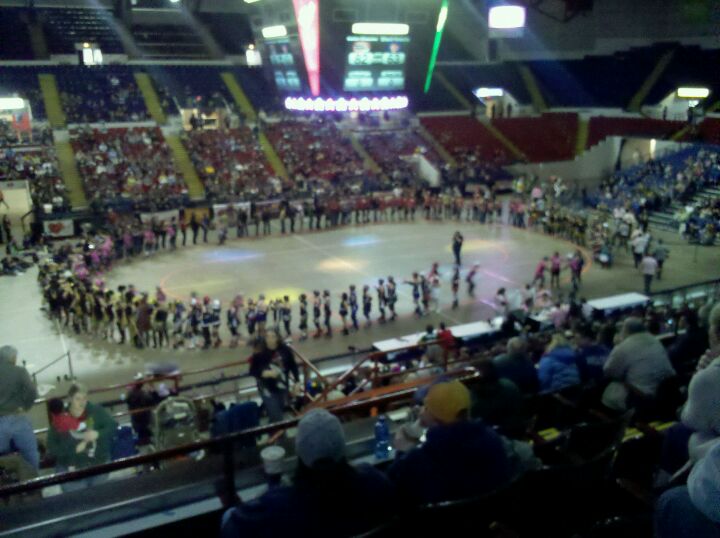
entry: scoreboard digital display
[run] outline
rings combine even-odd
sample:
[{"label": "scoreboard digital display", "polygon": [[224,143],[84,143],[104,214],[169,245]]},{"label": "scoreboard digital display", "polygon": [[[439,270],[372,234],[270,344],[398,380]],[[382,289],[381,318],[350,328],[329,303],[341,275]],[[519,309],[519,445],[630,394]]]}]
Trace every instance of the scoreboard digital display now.
[{"label": "scoreboard digital display", "polygon": [[295,60],[292,50],[291,44],[289,38],[278,38],[280,39],[267,40],[268,55],[273,75],[277,88],[282,91],[297,91],[301,90],[301,80],[297,71]]},{"label": "scoreboard digital display", "polygon": [[389,36],[373,35],[367,36],[351,35],[346,38],[348,49],[346,60],[346,72],[343,86],[345,91],[352,92],[370,92],[403,90],[405,86],[405,71],[407,47],[410,40],[408,36]]}]

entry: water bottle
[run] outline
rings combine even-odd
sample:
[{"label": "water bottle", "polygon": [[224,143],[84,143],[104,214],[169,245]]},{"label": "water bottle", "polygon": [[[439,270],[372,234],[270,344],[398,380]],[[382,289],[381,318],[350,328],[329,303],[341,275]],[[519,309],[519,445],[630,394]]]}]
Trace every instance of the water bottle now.
[{"label": "water bottle", "polygon": [[381,415],[378,419],[375,425],[375,451],[374,451],[376,459],[381,460],[389,458],[392,450],[390,439],[390,433],[386,415]]}]

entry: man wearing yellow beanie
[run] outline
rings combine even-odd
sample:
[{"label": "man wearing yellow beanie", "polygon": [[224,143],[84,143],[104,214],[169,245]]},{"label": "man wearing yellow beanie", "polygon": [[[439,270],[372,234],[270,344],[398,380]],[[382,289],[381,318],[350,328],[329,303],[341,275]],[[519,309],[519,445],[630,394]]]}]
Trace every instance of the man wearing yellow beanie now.
[{"label": "man wearing yellow beanie", "polygon": [[424,444],[398,456],[388,471],[391,480],[396,484],[399,498],[408,504],[420,504],[480,496],[499,488],[510,480],[511,474],[510,466],[500,437],[481,421],[469,420],[471,401],[470,392],[459,380],[436,383],[429,390],[424,400],[421,422],[428,430]]}]

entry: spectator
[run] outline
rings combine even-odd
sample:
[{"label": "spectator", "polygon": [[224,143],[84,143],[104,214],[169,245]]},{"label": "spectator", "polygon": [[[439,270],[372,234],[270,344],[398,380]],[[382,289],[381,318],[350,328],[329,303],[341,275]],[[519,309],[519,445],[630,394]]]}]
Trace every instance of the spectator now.
[{"label": "spectator", "polygon": [[150,442],[151,435],[150,424],[152,412],[148,408],[154,407],[160,399],[144,389],[144,383],[140,381],[133,385],[127,396],[126,402],[129,410],[138,412],[134,412],[131,416],[131,421],[133,429],[138,437],[138,444],[146,444]]},{"label": "spectator", "polygon": [[265,338],[260,338],[256,340],[254,352],[250,360],[250,373],[256,380],[258,391],[262,399],[265,410],[271,422],[282,421],[285,408],[288,404],[290,381],[299,382],[299,371],[291,350],[282,341],[278,333],[274,331],[268,331]]},{"label": "spectator", "polygon": [[494,362],[490,359],[479,362],[476,366],[480,374],[480,381],[472,386],[472,401],[471,416],[482,420],[489,425],[499,427],[508,432],[517,432],[522,430],[523,424],[522,410],[523,406],[523,399],[522,394],[516,385],[508,379],[499,377]]},{"label": "spectator", "polygon": [[[470,392],[459,380],[436,383],[430,388],[424,401],[421,423],[428,428],[425,444],[399,455],[387,473],[398,488],[399,497],[405,502],[417,504],[480,496],[493,491],[507,482],[510,476],[510,468],[501,438],[481,421],[468,420],[471,403]],[[409,449],[413,443],[402,431],[396,438],[395,443],[398,450]]]},{"label": "spectator", "polygon": [[30,409],[37,397],[37,391],[26,369],[16,365],[18,350],[11,346],[1,346],[0,351],[0,455],[13,451],[13,446],[20,454],[35,470],[39,470],[39,456],[36,438],[31,424],[28,418],[19,414]]},{"label": "spectator", "polygon": [[662,239],[658,239],[656,248],[653,256],[656,260],[658,265],[657,276],[659,281],[662,277],[663,266],[669,255],[669,250],[664,244]]},{"label": "spectator", "polygon": [[509,379],[525,394],[533,394],[538,391],[539,385],[537,370],[527,354],[527,344],[522,338],[514,337],[507,341],[507,352],[494,358],[493,361],[495,365],[498,377]]},{"label": "spectator", "polygon": [[661,382],[666,379],[675,375],[666,351],[661,342],[654,336],[648,333],[645,326],[641,320],[633,316],[624,321],[620,343],[615,346],[603,368],[605,376],[612,380],[604,392],[602,399],[604,405],[619,412],[631,407],[630,393],[642,397],[654,397]]},{"label": "spectator", "polygon": [[658,270],[658,262],[650,253],[646,253],[640,263],[640,269],[643,275],[644,281],[644,291],[646,295],[650,295],[652,281]]},{"label": "spectator", "polygon": [[576,332],[576,342],[577,364],[583,382],[600,382],[603,378],[603,368],[605,363],[610,355],[611,349],[599,340],[599,334],[597,341],[594,332],[589,325],[581,325]]},{"label": "spectator", "polygon": [[570,345],[566,338],[561,333],[556,333],[552,338],[546,349],[545,353],[538,364],[538,375],[540,386],[540,391],[545,392],[554,392],[568,387],[573,385],[577,385],[580,381],[580,376],[576,361],[577,359],[575,352]]},{"label": "spectator", "polygon": [[681,331],[673,343],[668,349],[668,353],[672,364],[676,371],[683,371],[683,365],[695,365],[700,357],[708,347],[708,332],[704,330],[700,327],[698,315],[696,311],[688,308],[683,311],[678,323],[678,330]]},{"label": "spectator", "polygon": [[704,368],[712,362],[715,358],[720,357],[720,304],[716,304],[711,308],[707,308],[708,304],[704,308],[710,312],[707,315],[708,339],[709,347],[706,351],[700,358],[698,362],[697,369],[699,370]]},{"label": "spectator", "polygon": [[667,491],[659,498],[655,511],[655,538],[720,538],[720,504],[718,500],[720,496],[720,445],[715,445],[713,449],[697,464],[690,474],[687,485],[674,488]]},{"label": "spectator", "polygon": [[[112,441],[118,425],[105,408],[87,401],[87,390],[83,385],[73,384],[68,391],[69,407],[68,405],[69,416],[76,423],[71,431],[58,431],[52,423],[48,433],[48,452],[56,458],[56,471],[61,472],[97,465],[110,461]],[[62,489],[66,492],[87,488],[106,481],[108,475],[97,475],[92,477],[62,484]]]},{"label": "spectator", "polygon": [[352,466],[346,461],[344,433],[340,421],[326,410],[316,409],[307,413],[299,422],[296,443],[298,465],[293,485],[271,489],[256,501],[245,503],[226,512],[223,518],[221,534],[223,538],[293,536],[336,537],[355,536],[384,522],[392,515],[394,507],[392,486],[384,476],[369,465]]}]

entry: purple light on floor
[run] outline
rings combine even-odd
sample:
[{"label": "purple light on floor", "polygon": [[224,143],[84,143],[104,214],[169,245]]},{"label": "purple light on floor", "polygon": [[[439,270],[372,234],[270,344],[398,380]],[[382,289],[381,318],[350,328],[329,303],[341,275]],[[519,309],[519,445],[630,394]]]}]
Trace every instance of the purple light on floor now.
[{"label": "purple light on floor", "polygon": [[214,250],[203,254],[203,261],[209,263],[229,263],[251,261],[249,260],[257,259],[263,256],[261,252],[239,249],[231,249],[227,250]]},{"label": "purple light on floor", "polygon": [[371,245],[379,243],[380,241],[378,237],[374,235],[365,235],[361,236],[357,236],[348,238],[343,241],[343,246],[350,247],[357,247]]}]

